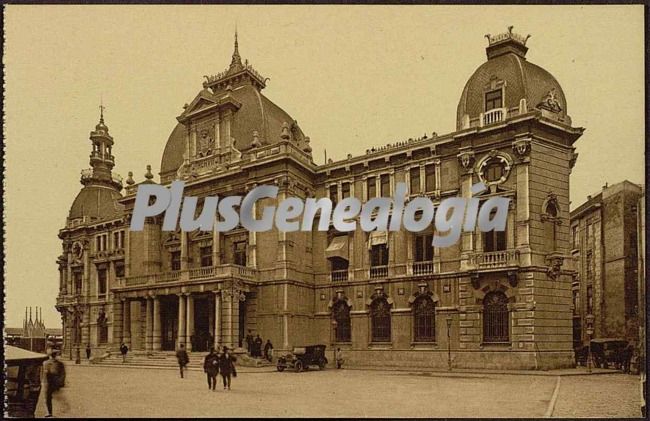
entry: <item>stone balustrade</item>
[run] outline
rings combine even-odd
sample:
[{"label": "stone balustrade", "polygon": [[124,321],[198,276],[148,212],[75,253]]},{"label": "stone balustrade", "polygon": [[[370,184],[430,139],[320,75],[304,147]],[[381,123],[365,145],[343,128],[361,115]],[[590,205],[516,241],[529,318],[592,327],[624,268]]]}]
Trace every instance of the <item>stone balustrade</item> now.
[{"label": "stone balustrade", "polygon": [[478,268],[479,269],[488,269],[501,268],[515,266],[519,266],[519,250],[504,250],[502,251],[475,253],[470,256],[470,265]]},{"label": "stone balustrade", "polygon": [[152,274],[131,276],[117,279],[117,287],[124,287],[151,284],[174,282],[179,280],[186,274],[190,281],[196,280],[220,278],[237,278],[247,280],[256,280],[257,276],[257,269],[231,264],[225,264],[225,265],[195,268],[184,270],[164,272]]}]

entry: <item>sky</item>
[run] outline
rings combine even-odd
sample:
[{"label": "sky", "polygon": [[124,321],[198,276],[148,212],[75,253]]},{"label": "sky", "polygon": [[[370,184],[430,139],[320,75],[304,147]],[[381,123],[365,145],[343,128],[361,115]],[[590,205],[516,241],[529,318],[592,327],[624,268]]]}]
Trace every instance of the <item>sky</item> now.
[{"label": "sky", "polygon": [[551,72],[563,87],[573,125],[587,128],[576,146],[579,157],[571,176],[572,209],[605,185],[628,179],[639,184],[644,181],[644,60],[643,6],[155,6],[109,5],[87,6],[39,6],[5,5],[5,75],[5,262],[6,326],[22,326],[25,306],[42,306],[46,327],[60,327],[60,318],[54,307],[58,290],[57,257],[63,249],[57,235],[80,188],[80,170],[89,167],[89,133],[98,122],[100,100],[105,106],[105,120],[115,141],[116,172],[124,177],[131,170],[137,182],[142,181],[148,163],[157,175],[165,143],[183,109],[202,88],[203,75],[217,74],[230,64],[234,30],[238,29],[240,54],[269,80],[263,93],[291,115],[311,139],[315,162],[324,163],[324,151],[335,160],[364,153],[367,148],[436,132],[442,134],[454,131],[457,105],[466,80],[485,60],[486,34],[504,33],[510,24],[520,34],[529,34],[527,59]]}]

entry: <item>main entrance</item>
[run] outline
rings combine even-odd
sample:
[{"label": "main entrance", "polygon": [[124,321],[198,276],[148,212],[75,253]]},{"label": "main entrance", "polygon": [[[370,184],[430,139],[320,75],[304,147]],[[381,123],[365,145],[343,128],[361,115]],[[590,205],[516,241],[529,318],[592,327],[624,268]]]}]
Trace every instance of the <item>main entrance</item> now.
[{"label": "main entrance", "polygon": [[171,351],[175,350],[178,333],[178,298],[175,296],[171,296],[167,297],[161,297],[161,349],[164,350]]},{"label": "main entrance", "polygon": [[209,350],[214,344],[213,327],[214,323],[212,322],[214,315],[214,297],[198,295],[194,297],[194,318],[193,322],[194,326],[194,332],[190,339],[192,342],[192,351],[204,352]]}]

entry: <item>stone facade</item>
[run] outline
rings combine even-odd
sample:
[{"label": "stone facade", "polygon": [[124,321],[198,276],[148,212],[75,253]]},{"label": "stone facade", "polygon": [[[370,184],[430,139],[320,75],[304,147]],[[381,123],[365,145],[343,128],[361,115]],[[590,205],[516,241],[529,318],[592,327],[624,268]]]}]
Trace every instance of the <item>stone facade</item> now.
[{"label": "stone facade", "polygon": [[624,181],[611,186],[606,186],[597,194],[589,196],[587,201],[575,209],[571,214],[572,251],[577,276],[573,283],[574,339],[576,345],[587,341],[585,322],[585,316],[590,313],[594,315],[594,338],[623,338],[635,341],[639,340],[639,328],[643,329],[639,311],[639,280],[644,278],[643,270],[639,271],[639,242],[643,235],[643,231],[639,231],[639,202],[643,196],[643,187],[628,181]]},{"label": "stone facade", "polygon": [[[573,145],[584,129],[572,127],[561,88],[550,74],[525,60],[526,39],[510,31],[489,39],[488,60],[468,81],[458,107],[458,131],[443,135],[435,134],[367,150],[365,154],[318,166],[312,161],[310,140],[290,117],[261,94],[265,81],[248,63],[241,63],[237,43],[229,69],[206,80],[203,89],[185,109],[165,148],[160,175],[163,186],[175,179],[185,180],[185,196],[241,196],[257,185],[271,184],[279,186],[278,202],[287,197],[329,197],[336,201],[352,195],[364,202],[373,197],[392,195],[398,182],[409,185],[409,199],[423,195],[437,203],[448,197],[472,198],[471,185],[483,180],[489,188],[475,197],[482,201],[495,196],[511,198],[505,234],[464,232],[458,244],[447,248],[430,248],[431,229],[416,234],[405,231],[381,233],[321,231],[303,232],[249,232],[239,227],[229,232],[162,232],[162,217],[148,218],[141,233],[128,230],[138,184],[129,175],[124,195],[112,201],[118,213],[106,212],[92,220],[84,215],[70,218],[61,233],[64,253],[60,258],[61,290],[58,300],[68,344],[80,339],[96,346],[114,347],[125,341],[131,348],[149,351],[173,350],[181,343],[196,351],[211,345],[240,346],[247,331],[271,340],[277,351],[312,343],[325,343],[329,350],[341,347],[350,365],[401,365],[447,367],[450,358],[454,367],[491,368],[543,368],[572,366],[571,283],[574,275],[563,263],[569,256],[569,175],[576,158]],[[272,200],[265,199],[255,204],[257,217]],[[153,175],[148,171],[144,183],[153,183]]]}]

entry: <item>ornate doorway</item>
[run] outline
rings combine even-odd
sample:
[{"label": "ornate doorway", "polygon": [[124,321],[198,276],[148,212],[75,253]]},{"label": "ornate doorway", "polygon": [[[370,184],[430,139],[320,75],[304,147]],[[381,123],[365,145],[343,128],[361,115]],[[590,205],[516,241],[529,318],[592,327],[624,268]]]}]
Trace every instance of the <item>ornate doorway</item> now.
[{"label": "ornate doorway", "polygon": [[214,310],[214,304],[211,305],[211,301],[208,296],[195,296],[194,301],[194,333],[192,339],[192,351],[206,352],[214,345],[214,340],[211,331],[211,323],[210,325],[211,316],[210,312]]}]

